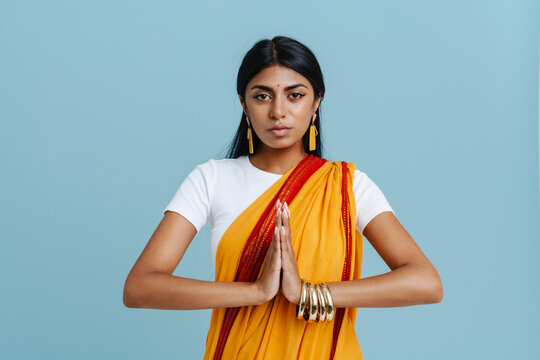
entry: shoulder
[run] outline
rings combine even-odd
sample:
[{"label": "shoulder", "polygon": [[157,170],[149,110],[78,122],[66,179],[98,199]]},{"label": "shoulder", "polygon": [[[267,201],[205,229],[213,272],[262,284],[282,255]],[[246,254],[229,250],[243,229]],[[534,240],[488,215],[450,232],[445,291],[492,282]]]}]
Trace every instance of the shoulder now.
[{"label": "shoulder", "polygon": [[195,170],[196,168],[205,174],[213,174],[223,170],[226,170],[239,167],[242,159],[241,158],[233,159],[213,159],[213,158],[206,161],[195,166]]},{"label": "shoulder", "polygon": [[336,167],[338,167],[342,170],[346,168],[349,175],[349,179],[352,179],[353,188],[354,188],[356,194],[364,192],[367,189],[371,188],[375,185],[373,181],[363,169],[358,167],[354,162],[348,161],[330,161]]},{"label": "shoulder", "polygon": [[334,165],[335,164],[343,168],[346,166],[350,176],[353,180],[354,187],[357,189],[361,187],[365,187],[369,186],[373,184],[373,182],[366,172],[361,168],[358,167],[354,162],[346,161],[334,161]]},{"label": "shoulder", "polygon": [[367,177],[366,173],[359,169],[358,168],[355,163],[348,161],[338,161],[326,160],[329,162],[336,168],[339,168],[340,170],[347,169],[349,173],[350,178],[353,178],[355,182],[356,182],[363,178]]},{"label": "shoulder", "polygon": [[230,159],[213,159],[213,158],[195,166],[195,167],[188,176],[193,179],[193,181],[204,183],[207,187],[212,187],[217,183],[221,181],[227,182],[235,179],[232,178],[238,177],[242,172],[242,169],[245,165],[242,158]]}]

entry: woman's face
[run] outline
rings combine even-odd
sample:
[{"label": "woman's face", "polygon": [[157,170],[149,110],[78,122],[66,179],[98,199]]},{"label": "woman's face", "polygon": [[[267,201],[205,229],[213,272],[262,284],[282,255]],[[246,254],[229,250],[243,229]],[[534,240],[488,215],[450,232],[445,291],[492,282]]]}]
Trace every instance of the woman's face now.
[{"label": "woman's face", "polygon": [[[315,101],[314,91],[310,83],[305,77],[291,69],[280,65],[274,65],[262,70],[247,84],[245,101],[242,105],[248,118],[248,123],[262,142],[261,147],[265,146],[276,149],[283,149],[299,145],[303,150],[302,138],[312,121],[312,117],[320,103],[320,97]],[[271,130],[277,126],[286,126],[286,130]]]}]

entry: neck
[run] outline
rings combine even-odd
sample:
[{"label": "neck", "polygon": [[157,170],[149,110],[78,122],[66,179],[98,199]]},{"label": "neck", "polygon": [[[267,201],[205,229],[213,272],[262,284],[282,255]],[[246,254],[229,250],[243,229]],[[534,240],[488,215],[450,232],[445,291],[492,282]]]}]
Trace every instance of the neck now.
[{"label": "neck", "polygon": [[283,149],[275,149],[264,146],[255,154],[249,156],[251,163],[256,167],[264,171],[279,174],[284,174],[299,163],[307,154],[303,148],[303,144],[299,142],[299,146]]}]

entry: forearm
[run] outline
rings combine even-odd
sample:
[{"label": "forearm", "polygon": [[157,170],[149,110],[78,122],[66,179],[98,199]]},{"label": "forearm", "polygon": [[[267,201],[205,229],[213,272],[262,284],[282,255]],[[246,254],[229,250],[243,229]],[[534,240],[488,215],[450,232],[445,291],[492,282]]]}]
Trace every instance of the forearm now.
[{"label": "forearm", "polygon": [[124,293],[124,302],[126,306],[136,308],[166,309],[175,310],[188,310],[244,306],[261,304],[266,301],[262,297],[256,282],[229,282],[207,281],[176,276],[157,272],[135,276],[126,282]]},{"label": "forearm", "polygon": [[437,273],[418,266],[406,265],[392,271],[375,276],[347,281],[331,282],[327,282],[335,307],[395,307],[434,303],[440,302],[442,298],[442,287],[439,276]]}]

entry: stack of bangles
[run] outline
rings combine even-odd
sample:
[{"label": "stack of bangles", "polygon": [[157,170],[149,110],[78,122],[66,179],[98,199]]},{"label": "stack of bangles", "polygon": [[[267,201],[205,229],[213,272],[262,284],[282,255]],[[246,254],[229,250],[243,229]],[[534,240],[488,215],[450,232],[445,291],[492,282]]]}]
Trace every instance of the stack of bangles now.
[{"label": "stack of bangles", "polygon": [[332,297],[328,287],[325,283],[311,283],[307,282],[302,279],[302,282],[300,298],[300,303],[296,305],[297,313],[297,319],[303,319],[308,322],[322,322],[326,321],[329,322],[333,320],[335,312]]}]

